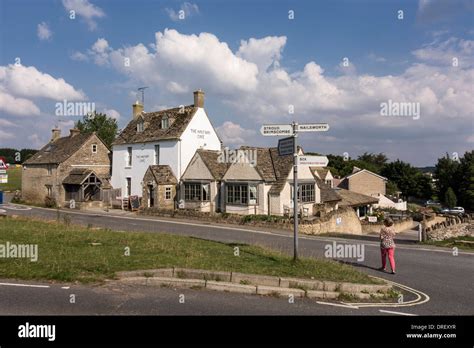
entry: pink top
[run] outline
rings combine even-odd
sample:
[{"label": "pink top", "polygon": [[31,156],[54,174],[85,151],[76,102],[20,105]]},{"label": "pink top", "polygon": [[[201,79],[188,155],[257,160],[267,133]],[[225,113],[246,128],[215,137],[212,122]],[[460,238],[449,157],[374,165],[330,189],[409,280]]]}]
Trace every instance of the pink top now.
[{"label": "pink top", "polygon": [[395,246],[394,237],[395,235],[395,231],[393,227],[388,227],[384,226],[381,230],[380,232],[381,246],[383,248],[394,248]]}]

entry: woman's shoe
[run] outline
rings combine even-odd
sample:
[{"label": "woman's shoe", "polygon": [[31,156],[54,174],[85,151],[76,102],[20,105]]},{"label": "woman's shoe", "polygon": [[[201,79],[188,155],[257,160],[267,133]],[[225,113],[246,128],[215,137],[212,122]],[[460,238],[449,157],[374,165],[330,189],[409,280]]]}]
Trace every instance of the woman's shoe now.
[{"label": "woman's shoe", "polygon": [[394,271],[392,271],[391,274],[395,275],[397,273]]},{"label": "woman's shoe", "polygon": [[386,272],[385,271],[387,270],[385,268],[381,267],[377,269],[380,271]]}]

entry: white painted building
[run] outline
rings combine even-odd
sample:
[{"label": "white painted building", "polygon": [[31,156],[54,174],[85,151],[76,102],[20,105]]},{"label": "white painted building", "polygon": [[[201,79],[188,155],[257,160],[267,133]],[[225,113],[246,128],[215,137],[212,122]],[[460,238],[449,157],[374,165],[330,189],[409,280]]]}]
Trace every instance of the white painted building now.
[{"label": "white painted building", "polygon": [[111,183],[114,188],[121,188],[123,198],[132,195],[142,196],[142,183],[144,175],[150,165],[169,165],[178,181],[181,177],[197,149],[216,150],[221,150],[221,142],[204,108],[204,92],[200,91],[194,92],[194,104],[156,112],[144,112],[142,105],[137,102],[133,105],[133,118],[116,139],[113,144],[112,176]]}]

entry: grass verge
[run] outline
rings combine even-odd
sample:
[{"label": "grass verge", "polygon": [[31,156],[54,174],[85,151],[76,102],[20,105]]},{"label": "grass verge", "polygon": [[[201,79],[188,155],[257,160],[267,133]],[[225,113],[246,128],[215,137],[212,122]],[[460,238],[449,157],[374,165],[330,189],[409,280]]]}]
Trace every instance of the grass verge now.
[{"label": "grass verge", "polygon": [[[296,262],[290,257],[281,253],[260,247],[241,244],[224,243],[174,235],[140,232],[121,232],[102,229],[94,229],[73,225],[22,218],[7,217],[0,221],[0,243],[5,245],[7,241],[16,244],[38,244],[38,262],[32,262],[28,259],[0,258],[0,277],[23,279],[41,279],[65,281],[93,282],[113,278],[117,271],[140,270],[169,267],[181,267],[222,271],[233,271],[254,274],[261,274],[279,276],[313,278],[319,280],[340,281],[373,284],[378,282],[350,266],[341,264],[332,260],[303,258]],[[239,247],[240,256],[234,256],[234,247]],[[129,256],[124,255],[129,250]]]},{"label": "grass verge", "polygon": [[8,183],[0,183],[0,191],[10,191],[21,190],[21,181],[22,167],[11,167],[5,171],[8,176]]},{"label": "grass verge", "polygon": [[458,236],[439,241],[435,241],[431,240],[426,242],[424,242],[424,244],[445,247],[451,247],[449,248],[455,247],[466,250],[474,251],[474,237],[470,236]]}]

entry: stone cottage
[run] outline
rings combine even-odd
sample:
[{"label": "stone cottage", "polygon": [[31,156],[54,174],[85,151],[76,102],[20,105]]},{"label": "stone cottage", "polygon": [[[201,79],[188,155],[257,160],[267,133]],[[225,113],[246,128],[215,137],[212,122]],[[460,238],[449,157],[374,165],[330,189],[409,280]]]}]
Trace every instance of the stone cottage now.
[{"label": "stone cottage", "polygon": [[161,209],[175,209],[176,189],[178,182],[170,166],[168,165],[150,165],[145,174],[143,180],[143,192],[141,205],[148,208],[155,207]]},{"label": "stone cottage", "polygon": [[22,197],[25,201],[44,204],[47,196],[61,206],[69,206],[72,199],[78,208],[82,203],[101,200],[102,189],[110,187],[108,180],[110,176],[110,151],[104,143],[95,133],[82,135],[78,129],[71,129],[69,136],[61,137],[60,129],[54,128],[50,142],[29,159],[24,162],[22,173]]}]

